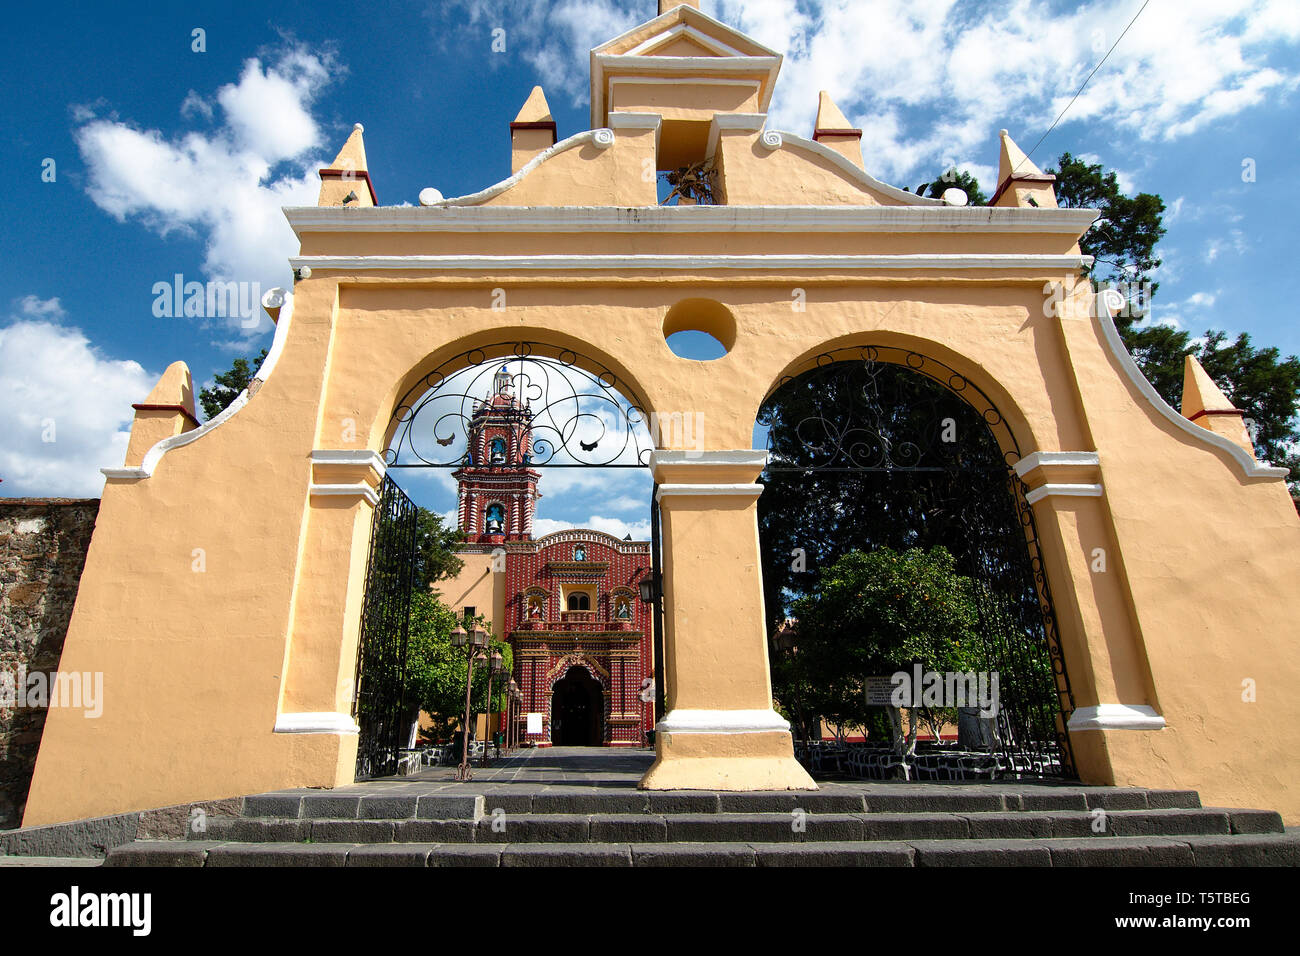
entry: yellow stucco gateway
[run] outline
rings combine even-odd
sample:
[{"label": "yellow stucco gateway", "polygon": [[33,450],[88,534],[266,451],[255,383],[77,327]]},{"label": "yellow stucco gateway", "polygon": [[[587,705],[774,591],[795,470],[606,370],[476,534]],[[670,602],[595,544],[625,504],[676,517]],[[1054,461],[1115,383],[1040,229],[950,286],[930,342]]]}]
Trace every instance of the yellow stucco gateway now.
[{"label": "yellow stucco gateway", "polygon": [[[474,195],[448,200],[427,189],[418,207],[377,207],[359,126],[323,178],[319,206],[285,210],[302,243],[292,304],[271,296],[275,344],[252,386],[223,415],[196,427],[187,369],[174,364],[138,411],[126,462],[109,475],[60,667],[105,674],[102,717],[50,710],[27,806],[26,825],[301,786],[329,787],[352,781],[358,740],[351,705],[369,534],[396,402],[429,371],[470,350],[526,341],[573,352],[581,366],[614,374],[652,415],[703,414],[689,446],[665,429],[652,463],[663,516],[667,707],[644,788],[811,789],[771,699],[755,513],[764,454],[750,449],[756,410],[776,385],[836,347],[897,346],[945,363],[997,403],[1019,445],[1076,704],[1068,726],[1077,770],[1084,782],[1198,789],[1208,804],[1273,807],[1300,824],[1300,795],[1288,778],[1300,735],[1300,658],[1293,639],[1300,614],[1300,525],[1278,469],[1254,460],[1240,417],[1192,362],[1181,412],[1164,405],[1127,356],[1106,309],[1080,277],[1079,240],[1096,214],[1057,208],[1051,183],[1003,133],[998,191],[991,207],[971,208],[919,197],[875,180],[863,168],[858,133],[823,95],[811,139],[765,127],[781,57],[684,3],[592,51],[592,129],[558,141],[544,95],[535,89],[512,127],[511,177]],[[717,205],[657,206],[656,171],[712,159]],[[683,328],[711,332],[728,350],[711,363],[676,358],[664,337]]]}]

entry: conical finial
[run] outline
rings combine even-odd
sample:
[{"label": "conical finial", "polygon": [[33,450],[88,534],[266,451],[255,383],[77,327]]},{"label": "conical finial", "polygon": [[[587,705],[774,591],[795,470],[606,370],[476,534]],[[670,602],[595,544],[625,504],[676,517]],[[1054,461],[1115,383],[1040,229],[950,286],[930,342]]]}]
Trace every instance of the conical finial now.
[{"label": "conical finial", "polygon": [[[322,182],[318,205],[323,206],[347,205],[351,207],[379,205],[370,178],[363,138],[364,126],[357,122],[331,166],[319,171]],[[355,192],[356,200],[349,199],[349,194]]]}]

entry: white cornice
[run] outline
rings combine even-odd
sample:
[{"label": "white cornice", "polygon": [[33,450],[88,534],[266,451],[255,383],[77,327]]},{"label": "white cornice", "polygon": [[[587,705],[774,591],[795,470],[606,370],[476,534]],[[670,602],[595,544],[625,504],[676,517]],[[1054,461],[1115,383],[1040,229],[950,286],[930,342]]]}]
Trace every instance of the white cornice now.
[{"label": "white cornice", "polygon": [[372,450],[350,450],[316,449],[311,452],[311,461],[316,464],[349,466],[366,465],[373,469],[379,477],[383,477],[386,472],[387,466],[382,456]]},{"label": "white cornice", "polygon": [[768,460],[768,452],[764,450],[740,449],[736,450],[653,450],[650,455],[649,466],[652,470],[659,465],[715,466],[720,465],[743,465],[761,467],[765,466]]},{"label": "white cornice", "polygon": [[1147,705],[1101,704],[1095,706],[1079,707],[1074,710],[1068,723],[1068,730],[1072,732],[1087,730],[1159,730],[1167,726],[1164,718],[1157,714],[1153,708]]},{"label": "white cornice", "polygon": [[316,733],[350,735],[359,733],[359,727],[350,715],[333,712],[302,712],[300,713],[283,713],[278,715],[274,727],[274,733]]},{"label": "white cornice", "polygon": [[1015,464],[1014,469],[1018,475],[1022,477],[1038,467],[1078,467],[1099,466],[1099,455],[1095,452],[1035,452],[1026,456]]},{"label": "white cornice", "polygon": [[656,725],[656,734],[729,734],[789,732],[790,724],[773,710],[707,710],[678,708],[670,711]]},{"label": "white cornice", "polygon": [[[462,196],[443,199],[428,204],[421,200],[423,208],[440,208],[460,206],[472,206],[486,201],[504,192],[520,182],[536,168],[554,156],[576,147],[590,143],[602,149],[612,146],[614,142],[614,132],[607,127],[580,132],[555,144],[536,156],[508,178],[475,193]],[[325,207],[296,207],[308,209]],[[287,215],[292,206],[285,209]],[[414,209],[418,207],[394,207]],[[351,213],[357,210],[346,210]]]},{"label": "white cornice", "polygon": [[1069,497],[1100,497],[1103,493],[1103,488],[1101,484],[1089,483],[1047,483],[1031,490],[1025,494],[1025,499],[1028,504],[1032,505],[1045,498],[1054,496]]},{"label": "white cornice", "polygon": [[655,496],[657,502],[665,497],[678,496],[708,496],[757,497],[761,495],[764,489],[763,484],[751,483],[702,484],[680,483],[666,483],[658,486]]},{"label": "white cornice", "polygon": [[[778,148],[793,146],[811,152],[833,165],[853,181],[911,206],[948,206],[942,199],[923,197],[875,179],[842,154],[823,144],[786,131],[772,130],[763,136]],[[973,207],[978,209],[997,208],[993,207]],[[972,207],[954,207],[965,209]]]},{"label": "white cornice", "polygon": [[374,488],[363,482],[356,483],[326,484],[311,484],[309,489],[312,496],[356,496],[362,498],[375,507],[379,501],[379,495]]},{"label": "white cornice", "polygon": [[[134,479],[147,479],[152,475],[162,457],[169,451],[196,441],[228,421],[246,405],[250,398],[250,391],[246,388],[223,411],[195,429],[163,439],[150,448],[138,468],[105,468],[100,470],[107,478]],[[259,386],[268,380],[284,348],[289,332],[293,310],[293,297],[289,296],[281,309],[276,325],[273,341],[266,358],[250,384]]]},{"label": "white cornice", "polygon": [[[1098,216],[1095,210],[1003,207],[950,207],[934,201],[908,206],[743,206],[707,205],[660,207],[560,206],[472,206],[461,202],[473,197],[463,197],[424,207],[284,207],[286,217],[297,235],[320,232],[401,233],[441,232],[724,233],[746,232],[843,233],[1024,233],[1080,236]],[[725,128],[752,128],[753,122],[747,113],[721,125]],[[518,181],[524,170],[506,182]]]},{"label": "white cornice", "polygon": [[1023,269],[1048,270],[1055,274],[1072,274],[1093,260],[1081,255],[1029,254],[771,255],[667,255],[464,255],[360,256],[302,256],[290,258],[292,268],[307,266],[315,270],[376,271],[471,271],[489,274],[513,271],[612,271],[620,273],[643,270],[689,272],[719,270],[803,271],[832,269],[837,271],[996,270]]},{"label": "white cornice", "polygon": [[[607,106],[606,89],[610,69],[642,69],[652,73],[679,70],[703,72],[728,69],[715,65],[726,60],[748,65],[752,72],[765,71],[761,108],[765,110],[771,98],[782,61],[782,55],[697,9],[679,7],[668,11],[651,20],[636,26],[590,50],[591,122],[594,127],[602,121]],[[649,27],[652,35],[631,50],[643,50],[675,29],[680,24],[708,38],[711,42],[737,50],[746,44],[758,51],[758,55],[744,54],[732,57],[682,57],[630,55],[631,49],[622,55],[604,52],[628,47],[628,37]],[[738,65],[730,69],[744,69]]]},{"label": "white cornice", "polygon": [[[1159,414],[1195,440],[1227,452],[1238,464],[1247,478],[1269,478],[1277,480],[1285,479],[1290,473],[1290,469],[1259,462],[1254,455],[1234,442],[1189,420],[1166,403],[1137,366],[1115,327],[1104,293],[1110,289],[1098,295],[1098,307],[1091,318],[1100,325],[1104,341],[1112,356],[1130,381]],[[1122,299],[1118,302],[1110,302],[1116,312],[1122,306]]]}]

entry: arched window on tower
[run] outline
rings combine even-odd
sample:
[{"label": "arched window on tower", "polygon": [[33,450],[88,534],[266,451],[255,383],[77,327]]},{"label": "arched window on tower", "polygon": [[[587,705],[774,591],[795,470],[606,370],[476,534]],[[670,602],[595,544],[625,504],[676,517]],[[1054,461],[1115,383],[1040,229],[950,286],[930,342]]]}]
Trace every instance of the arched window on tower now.
[{"label": "arched window on tower", "polygon": [[486,531],[490,534],[499,534],[504,533],[504,509],[502,505],[498,503],[493,503],[488,506],[486,510]]},{"label": "arched window on tower", "polygon": [[490,447],[490,459],[491,463],[496,464],[504,463],[506,459],[506,444],[503,438],[496,437],[491,440]]}]

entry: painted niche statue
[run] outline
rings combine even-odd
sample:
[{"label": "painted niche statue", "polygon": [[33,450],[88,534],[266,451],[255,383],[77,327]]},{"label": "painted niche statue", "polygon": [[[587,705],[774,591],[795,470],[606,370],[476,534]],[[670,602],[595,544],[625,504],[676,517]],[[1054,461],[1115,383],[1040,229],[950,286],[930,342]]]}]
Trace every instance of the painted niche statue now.
[{"label": "painted niche statue", "polygon": [[586,561],[586,554],[585,547],[581,545],[575,546],[574,555],[574,561]]},{"label": "painted niche statue", "polygon": [[629,604],[626,599],[618,600],[616,607],[616,618],[622,620],[629,620],[631,616]]}]

